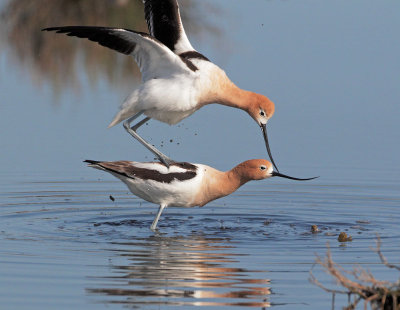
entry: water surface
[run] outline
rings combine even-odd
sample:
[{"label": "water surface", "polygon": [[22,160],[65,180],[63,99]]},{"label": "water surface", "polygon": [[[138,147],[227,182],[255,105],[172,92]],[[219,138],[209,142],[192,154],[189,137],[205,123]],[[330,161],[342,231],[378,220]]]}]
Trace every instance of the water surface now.
[{"label": "water surface", "polygon": [[[342,185],[321,181],[304,183],[282,182],[271,180],[250,183],[231,196],[215,201],[204,207],[187,209],[168,208],[161,218],[158,234],[148,230],[158,207],[131,196],[123,184],[99,173],[99,179],[69,177],[60,181],[51,176],[20,176],[2,183],[7,185],[0,204],[1,230],[1,300],[12,309],[69,308],[73,306],[86,309],[103,307],[119,308],[123,306],[149,308],[185,306],[232,307],[253,307],[262,308],[272,306],[288,309],[307,307],[315,309],[330,307],[331,296],[308,282],[309,274],[315,260],[315,254],[324,256],[328,241],[336,261],[349,268],[356,263],[368,268],[379,278],[393,278],[393,274],[378,264],[378,257],[370,251],[378,232],[384,243],[383,250],[388,259],[396,260],[400,235],[398,228],[400,197],[400,186],[397,179],[388,180],[384,187],[381,183]],[[354,237],[352,242],[338,243],[337,236],[342,230]],[[331,283],[318,267],[313,271],[322,282]],[[313,235],[309,230],[315,223],[322,232]]]}]

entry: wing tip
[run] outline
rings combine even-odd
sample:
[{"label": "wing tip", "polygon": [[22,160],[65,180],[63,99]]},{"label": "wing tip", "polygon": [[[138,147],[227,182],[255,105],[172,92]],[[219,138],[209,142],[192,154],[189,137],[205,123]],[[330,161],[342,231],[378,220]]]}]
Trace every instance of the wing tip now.
[{"label": "wing tip", "polygon": [[42,28],[41,31],[52,31],[56,30],[55,27],[45,27],[47,28]]}]

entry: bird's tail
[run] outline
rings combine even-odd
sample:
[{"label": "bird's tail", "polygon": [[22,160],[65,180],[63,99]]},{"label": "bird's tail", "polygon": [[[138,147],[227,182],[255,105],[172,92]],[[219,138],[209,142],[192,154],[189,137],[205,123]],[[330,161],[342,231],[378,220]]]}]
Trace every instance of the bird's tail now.
[{"label": "bird's tail", "polygon": [[112,169],[110,169],[107,167],[107,163],[109,162],[100,161],[90,160],[85,160],[84,162],[88,164],[88,167],[94,168],[100,170],[108,172],[112,172]]},{"label": "bird's tail", "polygon": [[108,128],[110,128],[127,119],[135,114],[131,109],[124,109],[124,108],[120,110],[109,125],[108,124]]},{"label": "bird's tail", "polygon": [[122,121],[124,119],[120,117],[119,116],[119,112],[114,118],[112,122],[108,125],[108,128],[110,128],[116,125]]},{"label": "bird's tail", "polygon": [[134,115],[138,112],[136,108],[136,106],[138,102],[139,94],[138,90],[136,90],[126,98],[122,105],[120,110],[116,115],[112,121],[108,126],[108,128],[110,128],[125,120]]},{"label": "bird's tail", "polygon": [[83,162],[90,164],[97,164],[101,162],[101,161],[90,160],[86,160]]},{"label": "bird's tail", "polygon": [[101,162],[102,161],[88,160],[83,161],[88,164],[89,167],[98,168],[100,168],[100,165],[99,165]]}]

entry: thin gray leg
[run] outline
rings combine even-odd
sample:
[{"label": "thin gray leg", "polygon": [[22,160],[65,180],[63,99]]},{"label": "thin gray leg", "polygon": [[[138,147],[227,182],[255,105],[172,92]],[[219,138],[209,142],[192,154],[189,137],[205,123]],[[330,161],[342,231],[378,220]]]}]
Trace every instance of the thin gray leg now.
[{"label": "thin gray leg", "polygon": [[135,125],[131,127],[131,122],[143,114],[143,112],[139,112],[124,122],[123,125],[126,131],[142,144],[155,155],[158,157],[161,162],[169,168],[170,165],[174,163],[174,161],[150,144],[137,134],[136,130],[151,118],[147,117]]},{"label": "thin gray leg", "polygon": [[157,224],[161,215],[163,211],[166,206],[164,205],[160,205],[158,212],[155,218],[154,219],[152,224],[150,228],[153,231],[155,231],[157,226]]},{"label": "thin gray leg", "polygon": [[151,119],[150,117],[147,117],[132,127],[131,128],[132,130],[136,132],[139,127],[140,127]]}]

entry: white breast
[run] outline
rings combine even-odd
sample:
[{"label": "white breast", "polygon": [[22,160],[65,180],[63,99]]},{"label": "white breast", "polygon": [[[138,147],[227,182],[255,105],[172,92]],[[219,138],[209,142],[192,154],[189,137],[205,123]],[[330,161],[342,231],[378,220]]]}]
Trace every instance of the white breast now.
[{"label": "white breast", "polygon": [[197,103],[198,91],[195,86],[195,81],[198,77],[194,74],[176,75],[172,80],[171,78],[165,79],[160,78],[148,81],[142,85],[139,91],[139,101],[136,107],[136,111],[144,111],[145,114],[150,117],[169,124],[175,124],[184,118],[192,114],[196,109]]}]

